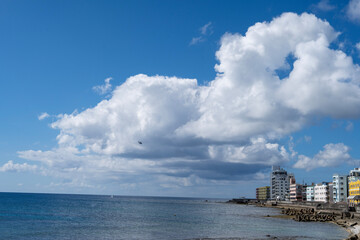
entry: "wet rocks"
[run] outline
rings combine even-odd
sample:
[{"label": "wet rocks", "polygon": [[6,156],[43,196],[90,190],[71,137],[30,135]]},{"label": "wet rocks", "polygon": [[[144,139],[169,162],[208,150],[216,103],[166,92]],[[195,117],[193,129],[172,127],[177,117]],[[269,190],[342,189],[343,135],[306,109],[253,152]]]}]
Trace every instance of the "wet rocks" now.
[{"label": "wet rocks", "polygon": [[313,208],[301,209],[290,208],[286,208],[282,210],[282,213],[291,216],[293,216],[294,220],[301,222],[311,222],[309,221],[318,222],[324,222],[333,221],[336,219],[336,215],[334,213],[330,213],[316,212]]}]

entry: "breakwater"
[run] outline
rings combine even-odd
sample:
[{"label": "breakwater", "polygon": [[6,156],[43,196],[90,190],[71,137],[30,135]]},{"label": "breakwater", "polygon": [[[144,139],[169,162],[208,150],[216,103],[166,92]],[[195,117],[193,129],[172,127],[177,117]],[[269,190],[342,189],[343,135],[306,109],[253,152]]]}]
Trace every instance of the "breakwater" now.
[{"label": "breakwater", "polygon": [[301,222],[330,222],[338,225],[345,228],[349,232],[349,236],[346,240],[353,240],[360,239],[360,214],[355,212],[348,211],[348,208],[344,208],[344,204],[324,204],[318,203],[314,206],[305,205],[294,203],[291,204],[268,202],[266,203],[261,203],[260,207],[261,206],[280,208],[283,215],[284,214],[290,216],[293,220]]},{"label": "breakwater", "polygon": [[313,208],[302,209],[288,208],[284,208],[286,209],[282,209],[282,213],[291,216],[293,216],[295,221],[304,222],[312,221],[317,222],[322,222],[335,221],[337,217],[335,213],[334,212],[330,213],[324,213],[315,211]]},{"label": "breakwater", "polygon": [[[253,199],[248,199],[242,198],[240,199],[233,199],[228,201],[228,203],[241,204],[254,205],[260,207],[264,207],[277,208],[281,209],[281,213],[288,216],[292,219],[299,222],[328,222],[336,224],[346,229],[349,233],[347,240],[353,240],[360,239],[360,213],[354,212],[354,209],[350,209],[346,203],[336,203],[338,204],[331,203],[309,202],[286,202],[264,201],[260,201]],[[265,216],[268,217],[282,217],[280,216]]]}]

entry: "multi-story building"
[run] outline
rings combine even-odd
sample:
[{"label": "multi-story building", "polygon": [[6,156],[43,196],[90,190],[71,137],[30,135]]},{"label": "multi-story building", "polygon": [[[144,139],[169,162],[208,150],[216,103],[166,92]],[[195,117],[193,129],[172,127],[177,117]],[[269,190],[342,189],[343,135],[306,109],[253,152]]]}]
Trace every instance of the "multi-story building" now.
[{"label": "multi-story building", "polygon": [[359,188],[360,180],[360,169],[358,168],[354,168],[352,171],[351,169],[348,178],[348,200],[350,205],[352,205],[359,204],[360,202],[360,186]]},{"label": "multi-story building", "polygon": [[333,201],[336,202],[346,202],[348,193],[347,175],[343,175],[335,174],[333,176]]},{"label": "multi-story building", "polygon": [[359,204],[360,202],[360,179],[356,181],[353,181],[349,182],[349,198],[348,196],[349,204],[352,205]]},{"label": "multi-story building", "polygon": [[348,181],[349,183],[355,181],[360,180],[360,169],[358,168],[354,168],[352,171],[351,169],[348,177]]},{"label": "multi-story building", "polygon": [[308,185],[306,183],[302,185],[302,200],[304,203],[307,199],[306,190]]},{"label": "multi-story building", "polygon": [[[323,202],[329,202],[332,189],[332,186],[333,185],[326,182],[321,182],[323,183],[316,184],[314,188],[314,201]],[[330,184],[331,186],[329,186]]]},{"label": "multi-story building", "polygon": [[266,200],[270,199],[270,186],[266,186],[262,187],[256,188],[256,199],[259,200]]},{"label": "multi-story building", "polygon": [[301,202],[303,199],[303,186],[300,184],[296,184],[296,181],[294,176],[292,175],[290,175],[289,178],[290,183],[289,192],[290,199],[289,200],[293,202]]},{"label": "multi-story building", "polygon": [[293,173],[288,173],[288,178],[287,182],[289,183],[289,189],[287,194],[285,198],[285,201],[290,201],[290,186],[291,184],[295,184],[296,182],[295,177]]},{"label": "multi-story building", "polygon": [[328,184],[329,188],[329,202],[333,203],[334,202],[333,199],[333,182],[329,182]]},{"label": "multi-story building", "polygon": [[271,199],[274,200],[280,200],[284,201],[285,200],[289,200],[289,192],[290,178],[294,176],[290,174],[288,175],[287,171],[286,171],[278,166],[274,166],[272,167],[271,180],[271,186],[270,191]]},{"label": "multi-story building", "polygon": [[292,183],[294,184],[290,184],[290,201],[295,202],[302,202],[303,200],[303,185],[301,184]]},{"label": "multi-story building", "polygon": [[306,188],[306,201],[310,202],[313,201],[314,201],[314,189],[315,185],[313,183],[312,185],[308,185]]}]

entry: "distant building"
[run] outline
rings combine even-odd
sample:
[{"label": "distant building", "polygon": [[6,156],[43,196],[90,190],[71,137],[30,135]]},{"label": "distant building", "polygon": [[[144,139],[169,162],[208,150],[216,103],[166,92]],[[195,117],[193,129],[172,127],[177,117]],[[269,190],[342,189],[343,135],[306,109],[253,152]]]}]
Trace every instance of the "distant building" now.
[{"label": "distant building", "polygon": [[304,203],[307,199],[306,190],[308,185],[306,183],[302,185],[302,200]]},{"label": "distant building", "polygon": [[295,202],[302,202],[303,200],[303,185],[301,184],[292,183],[294,184],[290,184],[290,201]]},{"label": "distant building", "polygon": [[290,199],[288,199],[292,202],[301,202],[303,199],[303,186],[300,184],[296,184],[296,181],[294,176],[292,175],[290,175],[289,178],[290,183],[289,192]]},{"label": "distant building", "polygon": [[348,177],[348,183],[353,182],[359,180],[360,180],[360,169],[358,168],[354,168],[352,171],[351,169]]},{"label": "distant building", "polygon": [[360,186],[359,188],[360,180],[360,169],[358,168],[354,168],[352,171],[351,169],[348,178],[348,201],[350,205],[352,205],[359,204],[360,202]]},{"label": "distant building", "polygon": [[288,178],[289,188],[288,193],[285,198],[285,201],[290,201],[290,186],[291,184],[295,184],[296,182],[295,177],[293,173],[288,173]]},{"label": "distant building", "polygon": [[356,181],[349,182],[349,198],[348,196],[349,204],[351,205],[355,205],[360,203],[360,179]]},{"label": "distant building", "polygon": [[270,186],[266,186],[262,187],[256,188],[256,199],[259,200],[269,200],[270,198]]},{"label": "distant building", "polygon": [[330,201],[330,197],[332,194],[332,183],[330,184],[326,182],[321,182],[323,183],[316,184],[314,188],[314,201],[321,202],[325,202],[325,203]]},{"label": "distant building", "polygon": [[270,195],[272,200],[279,200],[283,201],[285,200],[289,200],[289,192],[290,178],[294,176],[290,174],[288,175],[287,171],[286,171],[278,166],[274,166],[272,167],[271,180]]},{"label": "distant building", "polygon": [[329,188],[329,202],[332,203],[334,202],[333,197],[333,182],[329,182],[328,184]]},{"label": "distant building", "polygon": [[348,189],[348,182],[347,175],[343,175],[335,174],[333,176],[333,200],[335,203],[338,202],[345,202],[347,201]]},{"label": "distant building", "polygon": [[306,201],[310,202],[314,201],[314,189],[315,185],[313,183],[312,185],[308,185],[306,188]]}]

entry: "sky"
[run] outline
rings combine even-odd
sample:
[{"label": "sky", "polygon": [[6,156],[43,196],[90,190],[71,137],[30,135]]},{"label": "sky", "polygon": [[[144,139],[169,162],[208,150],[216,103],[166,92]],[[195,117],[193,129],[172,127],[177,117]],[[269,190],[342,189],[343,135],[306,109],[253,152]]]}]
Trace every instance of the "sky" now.
[{"label": "sky", "polygon": [[294,174],[298,183],[331,181],[333,173],[346,174],[352,169],[360,166],[359,132],[360,122],[360,0],[340,1],[323,0],[319,1],[135,1],[33,1],[5,0],[0,2],[0,132],[0,192],[15,192],[63,193],[222,198],[255,197],[255,187],[269,185],[271,165],[279,165]]}]

